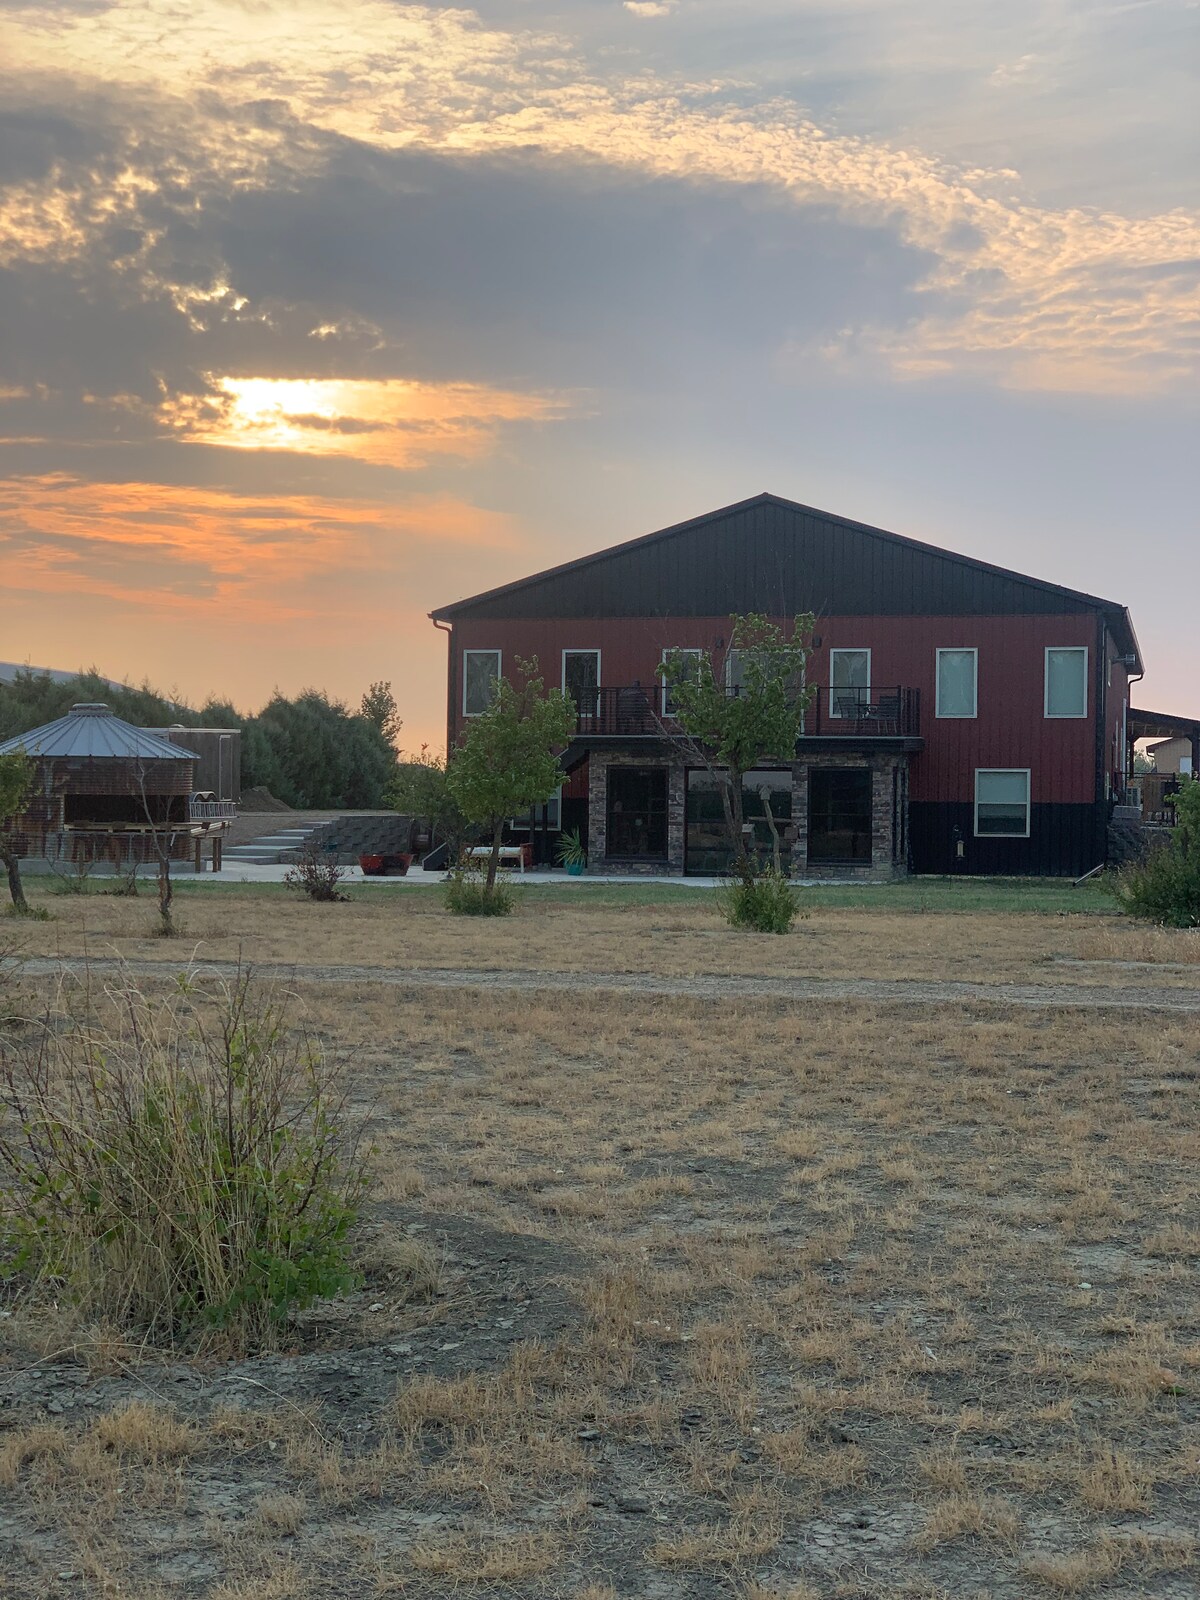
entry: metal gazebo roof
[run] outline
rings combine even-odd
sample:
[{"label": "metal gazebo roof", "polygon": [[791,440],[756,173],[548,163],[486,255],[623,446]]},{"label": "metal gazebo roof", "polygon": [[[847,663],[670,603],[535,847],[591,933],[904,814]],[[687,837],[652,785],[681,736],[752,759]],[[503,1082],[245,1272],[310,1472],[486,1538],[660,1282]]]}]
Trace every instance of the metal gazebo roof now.
[{"label": "metal gazebo roof", "polygon": [[78,703],[63,717],[0,743],[0,755],[22,752],[31,757],[52,758],[195,761],[195,754],[120,719],[104,703]]}]

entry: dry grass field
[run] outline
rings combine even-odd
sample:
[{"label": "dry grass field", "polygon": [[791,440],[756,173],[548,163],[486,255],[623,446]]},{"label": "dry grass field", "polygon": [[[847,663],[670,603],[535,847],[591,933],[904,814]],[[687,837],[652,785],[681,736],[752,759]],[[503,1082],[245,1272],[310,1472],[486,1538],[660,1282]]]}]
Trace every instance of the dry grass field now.
[{"label": "dry grass field", "polygon": [[30,899],[52,917],[23,929],[28,954],[157,960],[176,966],[190,957],[280,966],[303,965],[674,975],[723,975],[1073,983],[1110,986],[1151,980],[1156,984],[1200,984],[1200,931],[1144,930],[1080,897],[1087,912],[1026,915],[983,909],[965,913],[943,909],[945,896],[895,910],[892,891],[876,889],[871,909],[826,907],[821,890],[807,895],[809,913],[790,937],[730,935],[716,915],[708,892],[664,889],[651,904],[623,904],[619,893],[519,891],[519,913],[508,921],[448,917],[436,889],[371,887],[341,906],[317,907],[291,892],[204,886],[187,889],[175,901],[181,936],[175,943],[156,938],[152,884],[133,899],[94,893],[82,896],[48,894],[44,881],[33,880]]},{"label": "dry grass field", "polygon": [[244,955],[293,992],[293,1015],[343,1061],[374,1146],[370,1199],[356,1238],[363,1290],[297,1317],[278,1351],[235,1359],[217,1346],[168,1358],[11,1289],[0,1314],[0,1596],[300,1600],[324,1597],[561,1596],[579,1600],[880,1600],[1200,1595],[1200,1204],[1200,1014],[1007,1005],[1003,999],[916,1006],[545,992],[288,978],[290,966],[955,977],[985,982],[1200,988],[1193,935],[1139,932],[1115,918],[818,910],[789,938],[726,934],[701,898],[660,905],[529,904],[504,924],[452,920],[425,894],[322,907],[225,890],[181,900],[182,940],[153,939],[150,900],[55,900],[55,920],[28,928],[28,951],[161,961],[164,982],[191,956]]}]

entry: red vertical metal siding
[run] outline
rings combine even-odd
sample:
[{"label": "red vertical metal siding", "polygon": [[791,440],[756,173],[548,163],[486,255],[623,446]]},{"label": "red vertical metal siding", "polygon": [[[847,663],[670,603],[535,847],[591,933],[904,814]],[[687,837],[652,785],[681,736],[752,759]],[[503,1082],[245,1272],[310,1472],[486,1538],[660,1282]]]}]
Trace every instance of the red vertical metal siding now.
[{"label": "red vertical metal siding", "polygon": [[[1094,613],[1047,615],[821,617],[815,631],[821,642],[810,663],[809,676],[814,683],[828,683],[830,648],[870,648],[874,686],[897,685],[920,689],[924,751],[911,759],[911,796],[914,801],[973,802],[976,767],[1030,767],[1033,803],[1092,804],[1096,799],[1096,652],[1099,634]],[[456,620],[454,639],[456,659],[452,680],[461,685],[461,654],[466,649],[501,649],[505,673],[512,670],[515,657],[537,657],[548,686],[561,685],[563,649],[601,651],[601,684],[653,686],[663,648],[714,647],[729,634],[729,617],[660,618]],[[1088,716],[1080,719],[1047,719],[1044,714],[1045,649],[1056,646],[1089,647]],[[979,716],[975,719],[936,718],[935,650],[955,647],[979,649]],[[1125,669],[1114,665],[1105,740],[1119,724]],[[462,722],[458,699],[455,732]]]}]

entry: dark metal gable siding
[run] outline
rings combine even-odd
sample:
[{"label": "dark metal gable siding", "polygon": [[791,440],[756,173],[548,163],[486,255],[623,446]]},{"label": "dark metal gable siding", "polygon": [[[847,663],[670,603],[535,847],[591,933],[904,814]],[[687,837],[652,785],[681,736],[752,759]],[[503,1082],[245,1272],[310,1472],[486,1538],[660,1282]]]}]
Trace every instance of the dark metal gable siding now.
[{"label": "dark metal gable siding", "polygon": [[679,529],[546,574],[445,611],[474,619],[718,616],[757,611],[781,617],[812,610],[819,615],[978,615],[1078,613],[1096,609],[1084,596],[974,564],[963,559],[782,502],[762,498]]}]

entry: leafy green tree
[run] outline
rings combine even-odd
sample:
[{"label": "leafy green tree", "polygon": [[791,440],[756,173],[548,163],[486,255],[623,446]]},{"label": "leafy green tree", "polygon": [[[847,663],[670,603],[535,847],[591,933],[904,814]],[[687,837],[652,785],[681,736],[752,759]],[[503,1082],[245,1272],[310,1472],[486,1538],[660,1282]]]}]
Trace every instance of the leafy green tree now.
[{"label": "leafy green tree", "polygon": [[199,715],[199,726],[213,728],[241,728],[246,721],[246,717],[235,708],[231,702],[215,697],[209,697],[201,708]]},{"label": "leafy green tree", "polygon": [[243,782],[249,787],[261,785],[291,806],[321,809],[368,809],[381,805],[396,765],[396,751],[372,721],[311,688],[292,700],[276,693],[259,714],[244,725],[242,759]]},{"label": "leafy green tree", "polygon": [[450,787],[448,762],[424,745],[416,756],[401,756],[385,795],[386,802],[402,815],[429,822],[431,834],[431,848],[443,842],[448,845],[451,865],[459,858],[468,823]]},{"label": "leafy green tree", "polygon": [[0,757],[0,859],[6,870],[11,901],[16,911],[23,913],[28,910],[20,875],[20,866],[13,824],[18,815],[25,809],[33,789],[35,770],[34,764],[22,751]]},{"label": "leafy green tree", "polygon": [[376,727],[389,744],[394,745],[403,724],[389,680],[372,683],[368,691],[363,694],[360,706],[360,715]]},{"label": "leafy green tree", "polygon": [[690,758],[706,764],[717,782],[737,874],[748,883],[757,869],[744,828],[743,792],[745,775],[765,761],[793,762],[806,711],[816,691],[803,683],[814,619],[811,614],[797,616],[788,632],[761,614],[733,615],[727,656],[719,660],[712,654],[668,656],[658,671],[669,689],[673,717],[680,731],[676,736]]},{"label": "leafy green tree", "polygon": [[492,846],[487,868],[486,891],[494,889],[505,818],[527,811],[557,789],[563,776],[557,753],[571,741],[578,717],[570,698],[559,689],[546,692],[535,657],[527,661],[517,658],[516,665],[522,680],[518,686],[503,677],[496,682],[494,697],[486,710],[472,719],[449,763],[448,790],[468,822],[487,826]]}]

